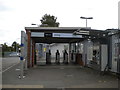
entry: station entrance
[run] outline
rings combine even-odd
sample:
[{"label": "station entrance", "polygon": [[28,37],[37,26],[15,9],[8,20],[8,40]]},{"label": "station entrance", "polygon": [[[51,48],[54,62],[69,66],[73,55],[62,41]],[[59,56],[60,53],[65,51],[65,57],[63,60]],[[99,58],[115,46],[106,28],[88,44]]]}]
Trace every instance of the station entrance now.
[{"label": "station entrance", "polygon": [[36,27],[30,28],[32,27],[27,27],[25,28],[26,30],[28,42],[27,45],[28,46],[27,49],[27,67],[33,67],[34,65],[41,64],[43,60],[46,64],[50,64],[54,63],[59,64],[64,63],[66,64],[71,61],[69,61],[70,55],[70,45],[71,43],[80,42],[84,40],[84,39],[83,35],[75,35],[72,33],[79,29],[81,28],[71,28],[67,27],[63,28],[52,28]]},{"label": "station entrance", "polygon": [[[46,64],[51,64],[51,58],[55,57],[54,58],[54,63],[58,63],[60,64],[61,62],[67,64],[71,62],[75,64],[79,64],[83,66],[90,66],[90,63],[97,63],[99,67],[97,68],[103,68],[99,65],[103,63],[99,60],[101,59],[99,58],[108,60],[106,56],[102,57],[102,52],[101,54],[102,49],[106,50],[106,55],[108,54],[107,51],[107,39],[106,41],[107,32],[100,30],[94,30],[89,28],[75,27],[25,27],[26,33],[22,32],[22,42],[21,46],[24,45],[23,51],[27,53],[23,53],[23,57],[25,57],[27,61],[26,62],[26,68],[33,67],[33,66],[38,64],[37,61],[41,61],[43,59],[45,59],[46,63],[45,61]],[[103,64],[104,68],[107,62],[107,60],[105,64],[104,66]],[[62,61],[60,60],[62,57]],[[39,57],[42,57],[42,59],[41,58]],[[24,51],[25,50],[27,51]],[[104,52],[105,54],[105,51]]]},{"label": "station entrance", "polygon": [[61,65],[64,64],[64,65],[72,63],[73,64],[77,64],[81,66],[85,66],[90,67],[96,69],[100,71],[104,71],[109,68],[109,53],[108,31],[89,29],[91,28],[73,27],[25,27],[26,33],[22,31],[21,38],[21,51],[22,49],[21,61],[21,63],[24,58],[25,60],[25,67],[26,69],[37,65],[41,65],[43,59],[44,64],[47,65],[54,65],[52,64],[59,65],[57,64]]}]

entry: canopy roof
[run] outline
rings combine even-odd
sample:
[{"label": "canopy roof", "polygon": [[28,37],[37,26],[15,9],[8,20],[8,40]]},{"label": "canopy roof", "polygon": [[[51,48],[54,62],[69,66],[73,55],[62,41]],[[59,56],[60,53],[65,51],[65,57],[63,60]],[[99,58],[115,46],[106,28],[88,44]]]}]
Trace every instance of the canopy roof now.
[{"label": "canopy roof", "polygon": [[[25,27],[25,28],[26,31],[30,31],[31,32],[31,36],[32,40],[33,40],[37,43],[66,43],[79,42],[85,40],[87,38],[91,38],[93,39],[98,38],[102,38],[106,36],[107,32],[104,31],[106,30],[99,30],[91,29],[90,27],[86,28],[82,27]],[[55,34],[57,35],[59,36],[55,36]]]}]

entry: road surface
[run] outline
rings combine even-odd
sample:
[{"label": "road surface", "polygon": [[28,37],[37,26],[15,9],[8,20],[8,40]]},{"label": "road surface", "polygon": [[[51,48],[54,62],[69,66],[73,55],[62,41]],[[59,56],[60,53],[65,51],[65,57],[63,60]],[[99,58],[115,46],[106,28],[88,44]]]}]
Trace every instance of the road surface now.
[{"label": "road surface", "polygon": [[6,58],[2,58],[2,72],[5,72],[6,71],[15,65],[19,63],[20,59],[19,61],[19,57],[4,57]]}]

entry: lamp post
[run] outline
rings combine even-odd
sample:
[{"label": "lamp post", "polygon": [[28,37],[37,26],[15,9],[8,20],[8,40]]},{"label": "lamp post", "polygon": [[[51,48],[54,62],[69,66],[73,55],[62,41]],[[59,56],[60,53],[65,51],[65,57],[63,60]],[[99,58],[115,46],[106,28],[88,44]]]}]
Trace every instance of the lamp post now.
[{"label": "lamp post", "polygon": [[87,19],[93,19],[93,17],[81,17],[83,16],[79,17],[82,19],[86,19],[86,29],[87,27]]}]

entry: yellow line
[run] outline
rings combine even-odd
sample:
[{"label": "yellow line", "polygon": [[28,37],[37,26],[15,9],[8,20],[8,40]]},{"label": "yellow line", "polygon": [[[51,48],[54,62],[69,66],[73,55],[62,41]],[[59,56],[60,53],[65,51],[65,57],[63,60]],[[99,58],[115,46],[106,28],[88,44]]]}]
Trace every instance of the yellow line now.
[{"label": "yellow line", "polygon": [[43,85],[2,85],[2,88],[44,88]]}]

